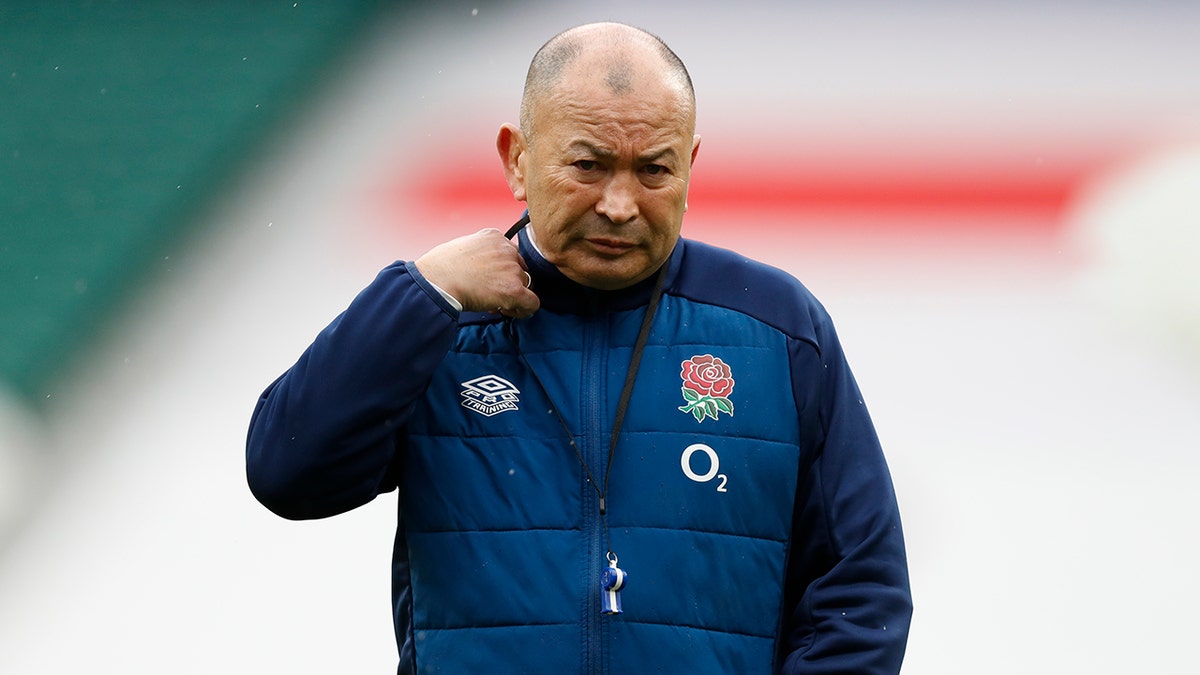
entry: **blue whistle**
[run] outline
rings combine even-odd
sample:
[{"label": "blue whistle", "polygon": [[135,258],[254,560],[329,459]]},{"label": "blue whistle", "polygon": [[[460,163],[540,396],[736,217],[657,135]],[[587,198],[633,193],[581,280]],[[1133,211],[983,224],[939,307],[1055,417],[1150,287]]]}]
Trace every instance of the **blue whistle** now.
[{"label": "blue whistle", "polygon": [[602,592],[601,597],[603,614],[617,614],[622,613],[620,593],[627,580],[627,574],[613,563],[603,571],[601,580]]}]

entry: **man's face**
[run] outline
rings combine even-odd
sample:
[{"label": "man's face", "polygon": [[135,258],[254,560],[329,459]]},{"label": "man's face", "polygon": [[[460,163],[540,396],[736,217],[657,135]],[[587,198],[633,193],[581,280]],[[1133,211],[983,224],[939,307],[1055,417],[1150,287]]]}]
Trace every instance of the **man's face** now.
[{"label": "man's face", "polygon": [[[586,286],[608,290],[626,287],[650,276],[666,261],[679,236],[686,204],[690,170],[700,139],[693,136],[694,113],[686,92],[665,77],[640,77],[618,94],[584,63],[568,69],[556,87],[535,105],[529,142],[509,127],[518,148],[508,176],[516,198],[527,201],[535,243],[544,256],[569,278]],[[504,155],[504,129],[499,142]]]}]

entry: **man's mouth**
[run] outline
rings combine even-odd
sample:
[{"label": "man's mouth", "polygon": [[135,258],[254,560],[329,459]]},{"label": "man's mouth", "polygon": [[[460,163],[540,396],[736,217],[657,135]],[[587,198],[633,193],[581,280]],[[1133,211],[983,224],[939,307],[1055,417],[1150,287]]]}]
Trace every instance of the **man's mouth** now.
[{"label": "man's mouth", "polygon": [[598,252],[613,255],[617,255],[626,252],[635,247],[635,244],[625,241],[600,237],[596,238],[588,238],[587,240]]}]

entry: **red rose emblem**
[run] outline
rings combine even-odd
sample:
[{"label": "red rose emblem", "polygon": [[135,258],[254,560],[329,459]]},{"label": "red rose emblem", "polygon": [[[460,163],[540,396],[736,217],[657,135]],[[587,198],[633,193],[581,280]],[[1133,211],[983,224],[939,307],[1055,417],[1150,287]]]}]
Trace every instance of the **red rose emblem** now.
[{"label": "red rose emblem", "polygon": [[685,387],[702,396],[717,397],[724,398],[729,396],[734,386],[734,382],[729,366],[719,358],[708,355],[698,355],[682,363],[681,375]]},{"label": "red rose emblem", "polygon": [[719,358],[707,354],[695,356],[681,363],[682,393],[686,404],[677,408],[681,411],[693,415],[698,422],[703,422],[706,418],[718,419],[720,414],[734,415],[734,404],[729,398],[735,384],[729,366]]}]

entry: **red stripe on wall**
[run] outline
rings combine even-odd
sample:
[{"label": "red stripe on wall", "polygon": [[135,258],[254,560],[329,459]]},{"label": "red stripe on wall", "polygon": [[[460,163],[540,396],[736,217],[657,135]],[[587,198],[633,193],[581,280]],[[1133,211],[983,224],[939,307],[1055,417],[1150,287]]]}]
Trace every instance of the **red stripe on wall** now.
[{"label": "red stripe on wall", "polygon": [[[829,216],[856,214],[892,215],[897,227],[910,228],[924,216],[967,213],[987,215],[1018,214],[1034,215],[1025,219],[983,218],[970,219],[932,218],[936,229],[955,227],[1016,227],[1018,222],[1047,232],[1061,228],[1062,215],[1083,183],[1115,158],[1113,149],[1066,152],[1025,161],[1026,153],[1014,153],[1006,157],[972,155],[967,148],[957,155],[944,152],[939,158],[907,157],[897,153],[841,158],[829,153],[800,160],[780,160],[778,153],[764,161],[752,155],[701,153],[692,175],[688,201],[695,215],[732,211]],[[492,212],[506,216],[519,209],[505,183],[499,159],[485,151],[475,150],[442,153],[438,161],[427,162],[418,176],[385,182],[385,207],[410,212],[416,207],[436,214],[457,211]]]}]

